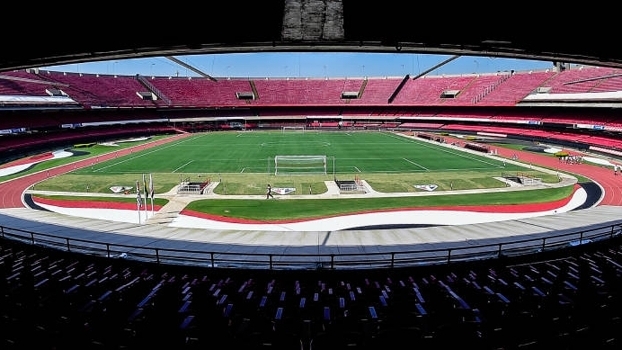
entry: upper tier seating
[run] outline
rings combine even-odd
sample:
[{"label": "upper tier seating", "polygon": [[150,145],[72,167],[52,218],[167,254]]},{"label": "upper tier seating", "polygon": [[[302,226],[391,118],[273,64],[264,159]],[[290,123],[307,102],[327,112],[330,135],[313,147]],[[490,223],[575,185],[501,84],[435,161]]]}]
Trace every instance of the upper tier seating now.
[{"label": "upper tier seating", "polygon": [[172,106],[187,107],[200,107],[211,106],[215,107],[228,106],[244,106],[248,101],[238,99],[235,93],[244,92],[252,92],[252,87],[248,79],[226,79],[215,81],[207,78],[165,77],[151,77],[147,80],[152,84],[168,98],[172,101]]},{"label": "upper tier seating", "polygon": [[35,74],[25,70],[19,70],[4,73],[0,73],[0,95],[10,95],[33,96],[51,96],[45,91],[55,86],[48,81],[39,77]]},{"label": "upper tier seating", "polygon": [[[139,107],[149,108],[190,107],[213,107],[284,106],[298,105],[329,106],[349,105],[364,106],[514,106],[528,95],[539,90],[552,94],[565,93],[587,93],[620,91],[622,87],[622,69],[587,67],[580,67],[558,72],[551,70],[528,72],[503,72],[491,74],[469,74],[457,76],[424,76],[416,79],[400,77],[372,78],[272,78],[256,79],[232,78],[216,80],[200,77],[153,77],[102,75],[31,70],[21,70],[3,73],[4,78],[0,77],[0,95],[13,96],[48,96],[55,89],[61,91],[86,108]],[[155,99],[141,98],[140,94],[154,95]],[[403,80],[404,85],[400,90],[396,90]],[[393,99],[388,100],[397,92]]]},{"label": "upper tier seating", "polygon": [[604,79],[600,79],[596,85],[591,89],[591,92],[603,92],[622,91],[622,70],[620,70],[611,75],[611,77]]},{"label": "upper tier seating", "polygon": [[[397,126],[396,121],[402,117],[412,117],[432,120],[439,119],[484,119],[491,122],[530,124],[577,124],[581,129],[602,128],[607,131],[619,131],[622,125],[617,116],[608,111],[566,109],[565,115],[541,109],[533,116],[514,108],[524,97],[536,91],[541,93],[548,88],[550,94],[572,91],[584,93],[617,90],[622,83],[622,70],[610,68],[580,67],[562,71],[504,72],[493,74],[468,74],[457,76],[425,76],[414,79],[409,77],[363,78],[328,78],[252,79],[236,78],[215,80],[211,78],[121,76],[55,72],[35,70],[20,70],[4,73],[0,83],[0,96],[46,97],[54,88],[63,92],[78,104],[61,108],[91,111],[130,108],[138,112],[102,115],[96,114],[56,113],[32,117],[32,113],[20,114],[20,118],[6,117],[0,123],[0,130],[12,133],[16,130],[52,129],[88,122],[132,122],[140,118],[138,111],[152,112],[148,119],[203,118],[222,116],[221,108],[227,109],[226,116],[257,119],[245,127],[265,127],[267,121],[275,119],[287,119],[303,122],[315,116],[330,116],[335,120],[360,121],[357,126],[374,125],[381,121],[383,127]],[[228,123],[216,123],[208,125],[184,125],[185,130],[215,130],[224,128]],[[44,108],[24,102],[25,107],[19,104],[1,107],[12,110]],[[155,99],[144,98],[141,94],[154,94]],[[198,114],[187,108],[195,108],[202,112]],[[604,146],[600,140],[598,146]]]},{"label": "upper tier seating", "polygon": [[79,102],[87,108],[106,108],[129,107],[154,107],[154,102],[150,100],[143,100],[137,93],[148,91],[147,88],[141,84],[139,80],[131,76],[109,76],[89,74],[71,73],[64,73],[45,71],[41,71],[37,74],[40,78],[56,84],[70,97]]},{"label": "upper tier seating", "polygon": [[558,73],[547,81],[542,87],[549,87],[550,89],[549,93],[553,94],[562,93],[591,93],[600,84],[602,84],[602,80],[614,74],[618,74],[622,73],[622,70],[618,69],[603,67],[583,67],[579,68],[566,70]]},{"label": "upper tier seating", "polygon": [[444,91],[451,90],[456,90],[465,91],[476,78],[475,76],[469,75],[463,76],[455,76],[443,77],[439,76],[421,77],[417,79],[409,79],[391,104],[400,105],[405,104],[410,105],[433,104],[448,103],[449,99],[441,100],[441,95]]},{"label": "upper tier seating", "polygon": [[500,84],[482,98],[478,104],[483,105],[514,105],[522,100],[526,96],[534,91],[534,89],[538,87],[556,74],[552,71],[538,71],[536,72],[522,72],[514,73],[506,80],[501,84]]},{"label": "upper tier seating", "polygon": [[325,79],[280,79],[276,80],[272,79],[253,80],[260,98],[252,104],[263,105],[285,105],[308,104],[326,105],[345,104],[352,100],[342,98],[342,92],[360,92],[364,81],[362,78]]},{"label": "upper tier seating", "polygon": [[392,78],[368,78],[362,94],[359,99],[355,99],[348,102],[351,104],[369,104],[382,105],[387,104],[389,98],[398,86],[400,82],[400,79]]}]

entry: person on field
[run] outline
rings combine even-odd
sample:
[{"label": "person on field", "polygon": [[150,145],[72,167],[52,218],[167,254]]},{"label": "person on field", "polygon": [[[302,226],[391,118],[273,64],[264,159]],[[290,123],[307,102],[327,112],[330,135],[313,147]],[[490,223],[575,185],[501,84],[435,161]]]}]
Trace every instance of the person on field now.
[{"label": "person on field", "polygon": [[270,184],[268,184],[267,187],[266,199],[273,198],[274,198],[273,194],[272,193],[272,188]]}]

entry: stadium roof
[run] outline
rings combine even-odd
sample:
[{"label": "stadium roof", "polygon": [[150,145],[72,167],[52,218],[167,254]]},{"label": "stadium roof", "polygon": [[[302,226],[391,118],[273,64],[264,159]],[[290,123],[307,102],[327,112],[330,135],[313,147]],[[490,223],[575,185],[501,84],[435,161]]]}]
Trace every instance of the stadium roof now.
[{"label": "stadium roof", "polygon": [[0,71],[93,61],[97,60],[210,53],[285,51],[323,51],[392,52],[450,54],[525,58],[584,64],[622,67],[622,52],[615,44],[599,38],[608,38],[617,22],[607,20],[607,10],[594,5],[597,18],[592,18],[589,5],[575,10],[561,8],[561,4],[533,7],[528,4],[517,5],[511,2],[485,7],[469,2],[460,3],[440,2],[415,3],[401,0],[368,1],[352,0],[279,0],[207,2],[198,8],[193,4],[173,2],[161,4],[140,2],[131,3],[110,1],[92,4],[88,7],[50,3],[46,8],[26,7],[5,11],[5,17],[14,16],[18,21],[3,20],[0,28],[3,35],[0,54]]}]

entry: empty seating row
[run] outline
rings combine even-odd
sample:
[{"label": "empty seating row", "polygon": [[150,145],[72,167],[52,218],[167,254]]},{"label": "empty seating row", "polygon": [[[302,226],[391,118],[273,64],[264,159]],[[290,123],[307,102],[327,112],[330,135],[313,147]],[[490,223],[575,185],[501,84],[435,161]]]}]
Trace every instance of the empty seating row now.
[{"label": "empty seating row", "polygon": [[300,348],[327,349],[377,349],[406,340],[414,347],[429,349],[448,346],[457,341],[470,344],[480,349],[512,349],[529,346],[577,349],[584,347],[613,348],[620,345],[622,291],[618,282],[622,274],[622,245],[615,241],[593,247],[583,246],[545,256],[415,268],[344,271],[262,271],[153,265],[127,260],[76,255],[2,239],[0,243],[0,319],[4,349],[28,347],[63,349],[76,348],[129,349],[159,346],[178,348],[204,348],[217,344],[254,349],[270,344],[272,349]]},{"label": "empty seating row", "polygon": [[61,94],[72,99],[85,108],[132,107],[136,108],[171,107],[229,107],[307,105],[374,105],[501,106],[514,106],[529,94],[544,91],[551,94],[565,93],[613,92],[622,89],[622,70],[614,68],[581,67],[562,71],[549,70],[533,72],[501,72],[490,74],[474,74],[439,76],[423,76],[416,79],[406,77],[366,78],[274,78],[267,79],[231,78],[217,80],[204,77],[153,77],[89,74],[31,70],[21,70],[4,73],[0,78],[0,96],[52,96]]}]

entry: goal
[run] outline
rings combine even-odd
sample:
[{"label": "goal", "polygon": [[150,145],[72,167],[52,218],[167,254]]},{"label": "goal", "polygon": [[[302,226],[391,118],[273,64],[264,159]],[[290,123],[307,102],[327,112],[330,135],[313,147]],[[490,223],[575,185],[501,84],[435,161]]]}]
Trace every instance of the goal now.
[{"label": "goal", "polygon": [[327,171],[327,159],[326,155],[277,155],[274,157],[275,175],[286,175],[305,174],[309,175],[312,174],[322,174],[326,175]]},{"label": "goal", "polygon": [[282,133],[291,132],[297,132],[304,133],[305,131],[305,126],[282,126]]}]

